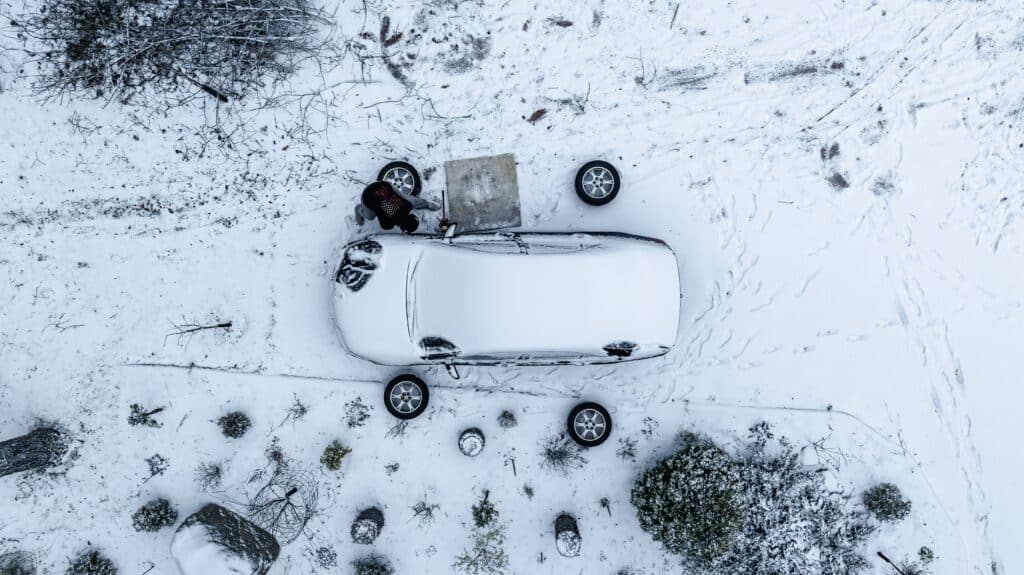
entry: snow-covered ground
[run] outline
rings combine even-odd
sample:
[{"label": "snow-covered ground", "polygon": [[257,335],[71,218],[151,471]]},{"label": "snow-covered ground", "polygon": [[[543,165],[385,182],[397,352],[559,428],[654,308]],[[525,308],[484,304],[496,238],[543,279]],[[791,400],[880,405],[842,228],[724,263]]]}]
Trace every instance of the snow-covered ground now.
[{"label": "snow-covered ground", "polygon": [[[324,78],[305,71],[295,89],[321,88],[306,116],[315,133],[298,130],[295,108],[244,113],[250,129],[228,150],[195,134],[216,115],[213,102],[159,116],[93,101],[40,102],[19,70],[20,51],[0,54],[0,439],[24,434],[40,419],[60,422],[76,438],[76,456],[59,475],[0,477],[0,549],[36,552],[45,571],[59,571],[87,541],[103,548],[128,573],[174,573],[169,531],[135,533],[129,515],[150,497],[166,496],[186,515],[205,502],[244,503],[274,437],[295,468],[307,470],[319,483],[320,510],[305,536],[284,548],[274,573],[313,573],[316,548],[333,546],[343,566],[362,553],[347,533],[357,510],[377,504],[387,521],[374,549],[392,559],[400,572],[444,573],[467,544],[470,507],[489,489],[509,532],[508,549],[515,573],[612,572],[629,564],[653,574],[678,568],[634,521],[627,490],[637,471],[666,453],[677,430],[692,429],[732,443],[755,421],[767,420],[799,443],[820,439],[842,452],[841,477],[853,491],[884,479],[902,485],[916,505],[911,521],[881,533],[867,551],[903,557],[925,544],[936,550],[935,573],[1012,574],[1024,571],[1018,519],[1024,508],[1012,427],[1018,410],[1018,334],[1024,332],[1024,195],[1020,182],[1024,164],[1024,7],[1016,3],[912,1],[682,3],[645,1],[513,2],[342,2],[336,7],[340,38],[364,43],[376,55],[382,16],[404,35],[387,54],[404,67],[401,82],[376,57],[361,64],[352,52]],[[363,234],[350,217],[362,187],[387,160],[406,159],[431,172],[424,194],[440,197],[444,160],[507,152],[516,153],[525,229],[622,231],[661,238],[679,255],[683,303],[679,341],[666,357],[619,366],[466,369],[458,382],[437,369],[422,372],[435,387],[429,414],[396,437],[381,401],[382,384],[396,372],[345,356],[331,322],[331,280],[342,244]],[[577,396],[611,407],[617,434],[567,479],[540,467],[539,442],[560,429]],[[619,198],[603,209],[583,205],[571,190],[576,167],[595,157],[615,162],[624,180]],[[582,556],[569,560],[554,553],[553,519],[562,510],[577,515],[583,540]],[[222,437],[213,420],[234,408],[250,414],[255,427],[239,440]],[[458,431],[475,425],[489,437],[483,455],[470,460],[456,450]],[[323,471],[318,456],[333,438],[353,448],[340,473]],[[222,487],[203,493],[193,480],[198,464],[224,462]],[[159,407],[160,429],[128,426],[130,404]],[[0,2],[0,46],[17,47],[9,22],[27,8]],[[176,324],[232,321],[231,329],[167,338]],[[421,527],[410,509],[421,500],[441,505],[435,523]],[[373,408],[365,425],[350,427],[345,415],[356,398]],[[616,457],[616,438],[638,439],[636,463]],[[151,478],[146,460],[157,453],[169,460],[167,471]],[[515,412],[520,426],[501,430],[495,419],[504,408]],[[302,418],[287,417],[297,398],[310,409]]]}]

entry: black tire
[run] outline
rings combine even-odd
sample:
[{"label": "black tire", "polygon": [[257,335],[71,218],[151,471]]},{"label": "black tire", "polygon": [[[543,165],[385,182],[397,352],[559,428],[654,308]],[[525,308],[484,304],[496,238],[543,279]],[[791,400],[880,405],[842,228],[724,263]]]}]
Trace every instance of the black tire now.
[{"label": "black tire", "polygon": [[384,393],[385,406],[390,413],[397,418],[404,420],[409,420],[417,417],[425,411],[429,401],[429,391],[424,381],[412,374],[403,374],[392,379],[385,388]]},{"label": "black tire", "polygon": [[[595,447],[606,441],[612,432],[612,420],[610,415],[604,407],[594,402],[584,402],[576,406],[570,411],[567,421],[567,430],[569,435],[575,442],[584,447]],[[585,420],[588,414],[593,416],[589,423],[593,426],[588,430],[580,428],[587,426],[587,422],[582,420],[578,423],[576,418],[582,416]]]},{"label": "black tire", "polygon": [[[607,162],[598,160],[586,163],[578,170],[575,180],[575,187],[577,195],[587,204],[597,206],[604,205],[612,201],[617,195],[620,189],[621,181],[619,174],[613,165]],[[598,177],[599,186],[594,186],[594,177]],[[587,177],[589,171],[591,176]]]},{"label": "black tire", "polygon": [[397,189],[402,188],[407,193],[414,196],[419,196],[422,189],[422,184],[420,176],[418,172],[411,164],[401,161],[395,161],[387,164],[379,171],[377,181],[386,181]]}]

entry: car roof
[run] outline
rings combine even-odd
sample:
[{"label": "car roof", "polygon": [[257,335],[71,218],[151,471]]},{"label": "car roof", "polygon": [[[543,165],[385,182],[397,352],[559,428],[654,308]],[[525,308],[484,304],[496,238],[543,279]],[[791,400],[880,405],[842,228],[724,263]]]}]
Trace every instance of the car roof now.
[{"label": "car roof", "polygon": [[527,246],[520,252],[479,251],[464,243],[433,242],[426,244],[409,278],[410,320],[414,342],[426,337],[443,338],[459,348],[461,357],[516,353],[603,353],[603,346],[625,341],[644,346],[672,347],[676,339],[679,311],[679,279],[675,256],[665,244],[651,240],[618,235],[577,235],[579,248],[574,251],[543,250],[530,254],[529,244],[568,238],[568,234],[516,234],[515,239]]}]

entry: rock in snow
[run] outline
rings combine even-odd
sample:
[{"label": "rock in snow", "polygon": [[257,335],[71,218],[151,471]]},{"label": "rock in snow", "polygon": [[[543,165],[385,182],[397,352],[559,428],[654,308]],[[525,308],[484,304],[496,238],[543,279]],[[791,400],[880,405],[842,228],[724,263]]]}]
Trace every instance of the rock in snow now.
[{"label": "rock in snow", "polygon": [[171,545],[171,552],[182,575],[265,575],[280,553],[280,547],[273,535],[234,512],[215,504],[207,504],[197,512],[185,519],[176,532]]},{"label": "rock in snow", "polygon": [[25,435],[0,442],[0,477],[12,474],[35,469],[43,469],[54,466],[61,460],[67,449],[66,443],[62,434],[57,430],[50,428],[38,428]]},{"label": "rock in snow", "polygon": [[562,513],[555,519],[556,548],[561,556],[568,557],[575,557],[579,556],[582,542],[577,523],[574,517],[566,513]]},{"label": "rock in snow", "polygon": [[484,435],[480,429],[475,427],[464,430],[459,437],[459,449],[465,456],[474,457],[478,455],[483,451],[485,443]]},{"label": "rock in snow", "polygon": [[363,510],[359,513],[352,525],[350,531],[353,541],[358,544],[362,544],[366,545],[371,544],[375,541],[383,527],[384,523],[384,519],[383,512],[378,508],[372,507]]}]

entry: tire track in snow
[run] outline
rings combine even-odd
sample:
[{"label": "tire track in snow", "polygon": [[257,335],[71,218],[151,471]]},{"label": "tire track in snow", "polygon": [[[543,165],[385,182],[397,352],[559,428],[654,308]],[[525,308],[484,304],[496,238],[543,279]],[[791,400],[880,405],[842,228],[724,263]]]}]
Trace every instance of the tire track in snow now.
[{"label": "tire track in snow", "polygon": [[[248,369],[237,366],[215,366],[190,363],[186,364],[155,362],[133,362],[129,361],[113,367],[148,369],[167,369],[189,371],[199,371],[264,378],[276,378],[377,386],[382,390],[387,378],[375,379],[347,378],[325,375],[273,372],[257,369]],[[491,387],[480,385],[455,385],[431,381],[430,388],[491,394],[496,393],[534,397],[550,397],[566,399],[579,399],[579,393],[538,392],[528,391],[505,385],[492,377],[497,386]]]}]

